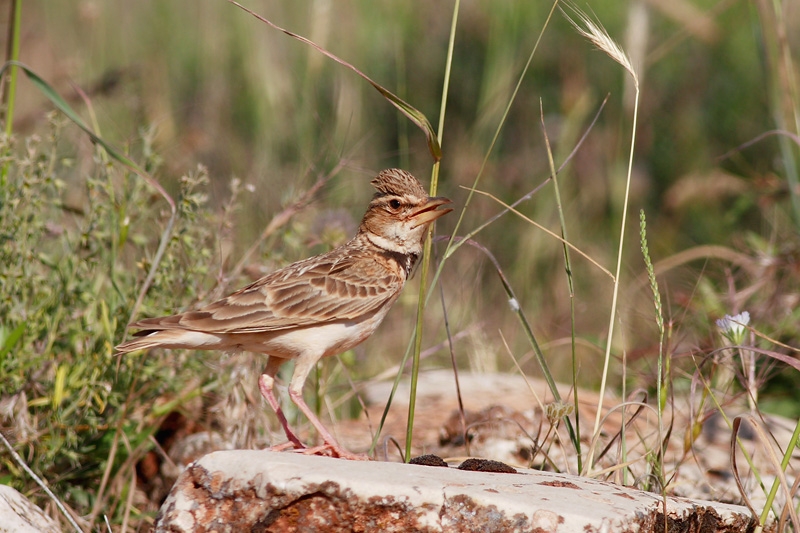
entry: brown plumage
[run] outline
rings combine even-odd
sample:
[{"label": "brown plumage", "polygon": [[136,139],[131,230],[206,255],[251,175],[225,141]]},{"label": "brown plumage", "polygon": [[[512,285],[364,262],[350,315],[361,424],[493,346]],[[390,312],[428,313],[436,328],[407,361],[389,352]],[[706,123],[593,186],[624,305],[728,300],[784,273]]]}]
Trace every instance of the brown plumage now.
[{"label": "brown plumage", "polygon": [[269,356],[265,370],[259,380],[260,391],[277,415],[291,444],[300,449],[305,448],[289,427],[273,392],[274,378],[281,364],[289,359],[297,359],[288,395],[315,427],[324,441],[324,446],[309,451],[323,450],[337,457],[362,458],[342,449],[305,403],[302,397],[302,387],[310,371],[321,358],[341,353],[356,346],[372,334],[398,296],[421,252],[425,231],[432,222],[452,209],[437,209],[450,201],[444,197],[429,198],[422,186],[411,174],[399,169],[389,169],[381,172],[371,183],[377,189],[354,238],[342,246],[324,254],[299,261],[265,276],[246,287],[201,309],[165,317],[143,319],[130,325],[141,330],[132,339],[117,346],[119,354],[158,347],[171,349],[244,350],[262,353]]}]

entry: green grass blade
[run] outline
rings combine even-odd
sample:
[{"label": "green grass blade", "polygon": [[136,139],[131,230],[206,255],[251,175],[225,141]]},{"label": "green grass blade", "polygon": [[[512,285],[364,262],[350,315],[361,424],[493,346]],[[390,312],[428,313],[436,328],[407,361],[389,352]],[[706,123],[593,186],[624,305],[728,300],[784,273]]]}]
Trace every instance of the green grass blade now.
[{"label": "green grass blade", "polygon": [[541,41],[545,31],[549,25],[551,19],[559,0],[555,0],[541,29],[535,43],[521,72],[517,80],[517,83],[511,95],[481,164],[481,166],[473,182],[472,186],[452,232],[451,240],[448,244],[443,255],[443,259],[440,263],[439,267],[434,275],[434,280],[438,279],[443,265],[451,254],[451,249],[454,245],[455,238],[465,216],[468,207],[473,196],[473,192],[477,187],[485,168],[503,129],[512,106],[517,96]]},{"label": "green grass blade", "polygon": [[99,145],[113,158],[149,181],[167,200],[174,209],[174,202],[158,183],[153,180],[137,164],[99,136],[91,129],[62,97],[43,79],[25,64],[17,61],[7,61],[0,70],[0,77],[9,68],[13,66],[19,67],[38,90],[46,97],[65,115],[88,135],[93,142]]},{"label": "green grass blade", "polygon": [[[410,461],[416,400],[416,395],[422,345],[423,318],[427,300],[426,296],[432,246],[432,229],[427,232],[425,241],[422,260],[417,311],[417,318],[414,336],[414,347],[412,363],[408,417],[407,422],[405,452],[405,462]],[[446,108],[457,24],[460,5],[460,0],[456,0],[454,5],[444,76],[439,119],[439,129],[436,140],[438,145],[442,143]],[[435,161],[433,165],[430,188],[430,196],[437,196],[440,161],[434,156]]]},{"label": "green grass blade", "polygon": [[13,330],[12,330],[4,340],[0,349],[0,363],[2,363],[2,358],[7,354],[14,348],[21,338],[25,330],[26,322],[22,322]]},{"label": "green grass blade", "polygon": [[[10,78],[8,86],[8,92],[4,94],[4,103],[6,107],[5,120],[6,121],[5,128],[6,135],[11,135],[13,131],[13,119],[15,106],[18,71],[17,67],[10,70]],[[11,37],[11,47],[9,56],[5,59],[16,62],[19,58],[21,20],[21,0],[13,0],[12,7],[12,26],[10,27]]]},{"label": "green grass blade", "polygon": [[[574,429],[568,418],[566,419],[571,439],[576,450],[578,472],[582,470],[582,461],[580,433],[579,389],[577,380],[578,368],[576,344],[575,293],[573,278],[573,272],[569,250],[567,229],[560,192],[560,188],[551,147],[545,124],[542,101],[540,98],[540,111],[541,123],[552,181],[554,186],[554,192],[561,230],[562,245],[567,282],[570,299],[571,349],[572,367],[573,401],[575,417],[575,424]],[[543,368],[544,373],[549,374],[549,368]],[[547,364],[543,356],[540,364]]]},{"label": "green grass blade", "polygon": [[384,87],[373,80],[353,65],[318,45],[309,39],[279,26],[262,16],[233,0],[228,1],[269,26],[301,42],[310,46],[329,58],[354,72],[370,84],[386,99],[423,131],[426,137],[429,149],[434,161],[439,161],[442,156],[440,144],[435,131],[424,114]]},{"label": "green grass blade", "polygon": [[159,183],[133,161],[96,134],[58,93],[54,88],[26,65],[17,61],[7,61],[0,69],[0,78],[8,68],[15,66],[20,68],[37,89],[55,105],[65,115],[88,135],[93,142],[101,146],[111,157],[141,177],[152,187],[168,202],[171,212],[171,216],[166,228],[161,237],[160,243],[147,276],[131,311],[131,320],[143,302],[144,297],[154,278],[162,257],[166,250],[178,212],[175,202]]}]

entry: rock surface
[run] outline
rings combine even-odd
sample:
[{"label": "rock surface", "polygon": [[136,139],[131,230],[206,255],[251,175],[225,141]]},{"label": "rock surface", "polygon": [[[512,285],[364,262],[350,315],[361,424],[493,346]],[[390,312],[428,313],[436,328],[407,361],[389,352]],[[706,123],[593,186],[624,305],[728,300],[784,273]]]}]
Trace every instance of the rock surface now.
[{"label": "rock surface", "polygon": [[[358,462],[288,453],[242,450],[212,453],[191,464],[179,478],[160,511],[155,523],[155,532],[212,531],[326,531],[419,531],[430,532],[471,531],[604,532],[664,531],[663,499],[658,495],[586,478],[522,469],[517,473],[494,473],[380,462]],[[755,524],[745,507],[671,497],[667,499],[667,530],[690,532],[751,532]]]},{"label": "rock surface", "polygon": [[4,485],[0,485],[0,533],[12,532],[17,533],[59,533],[61,528],[38,507],[28,500],[14,488]]}]

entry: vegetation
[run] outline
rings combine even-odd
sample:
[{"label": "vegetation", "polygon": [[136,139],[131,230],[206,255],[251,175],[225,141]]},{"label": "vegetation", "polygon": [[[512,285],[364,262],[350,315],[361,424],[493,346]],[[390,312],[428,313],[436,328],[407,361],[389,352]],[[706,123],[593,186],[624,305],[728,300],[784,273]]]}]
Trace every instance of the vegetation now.
[{"label": "vegetation", "polygon": [[[75,514],[80,528],[99,530],[106,516],[113,531],[137,530],[153,518],[165,489],[147,475],[147,456],[159,453],[160,432],[173,421],[218,431],[234,446],[265,446],[273,424],[253,392],[262,361],[257,356],[157,351],[118,359],[112,352],[132,318],[165,314],[207,302],[274,268],[336,245],[349,237],[371,193],[366,182],[378,169],[401,165],[426,182],[433,159],[424,135],[357,74],[222,0],[179,0],[151,3],[28,1],[11,35],[20,36],[17,58],[39,75],[121,158],[97,144],[48,95],[19,73],[4,93],[6,134],[0,143],[0,427],[22,460]],[[645,390],[660,418],[676,397],[693,396],[698,407],[690,427],[660,429],[693,435],[713,413],[759,426],[758,417],[735,419],[738,414],[776,413],[799,420],[800,240],[798,45],[800,17],[783,16],[777,3],[689,3],[690,16],[661,8],[660,2],[592,6],[594,16],[623,46],[616,52],[567,5],[548,19],[552,4],[471,2],[458,10],[437,187],[465,211],[442,219],[437,233],[468,236],[476,246],[437,243],[431,280],[442,289],[449,332],[474,331],[453,347],[458,368],[545,373],[584,389]],[[453,6],[378,2],[337,3],[309,0],[281,4],[252,2],[247,7],[349,62],[430,118],[439,115]],[[418,290],[409,286],[377,335],[337,364],[323,364],[317,376],[318,401],[349,387],[341,368],[360,381],[398,363],[412,338]],[[0,453],[0,482],[14,486],[44,506],[52,505],[39,486],[4,447]],[[429,299],[421,346],[446,340],[443,312]],[[666,492],[669,468],[657,450],[648,456],[658,480],[644,487]],[[578,470],[592,471],[593,453],[577,433]],[[429,367],[452,366],[445,349],[421,363]],[[789,472],[794,441],[784,443],[781,471]],[[623,65],[622,69],[578,33],[568,18],[575,19],[591,41]],[[574,412],[559,406],[559,416],[585,433]],[[149,177],[176,201],[174,213]],[[353,401],[338,416],[359,410]],[[510,213],[492,218],[524,197]]]}]

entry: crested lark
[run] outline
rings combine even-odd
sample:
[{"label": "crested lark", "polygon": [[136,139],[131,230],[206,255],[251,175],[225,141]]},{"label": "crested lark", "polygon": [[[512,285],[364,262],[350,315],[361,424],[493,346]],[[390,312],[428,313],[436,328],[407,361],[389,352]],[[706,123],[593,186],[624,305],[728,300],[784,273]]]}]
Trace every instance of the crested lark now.
[{"label": "crested lark", "polygon": [[[165,317],[144,319],[130,325],[139,329],[134,338],[115,347],[119,353],[155,348],[252,351],[268,355],[267,365],[259,380],[259,391],[275,412],[292,446],[313,453],[324,451],[334,456],[353,459],[364,459],[342,448],[305,403],[301,392],[308,374],[321,358],[342,353],[358,345],[373,333],[398,297],[420,254],[425,233],[431,223],[453,209],[436,209],[451,201],[442,197],[430,198],[416,178],[404,170],[391,169],[380,172],[371,182],[377,190],[362,220],[357,235],[345,244],[326,253],[297,262],[271,273],[229,296],[198,310]],[[324,441],[321,447],[307,449],[289,427],[273,391],[275,376],[281,365],[289,359],[297,360],[289,386],[289,397],[310,421]]]}]

